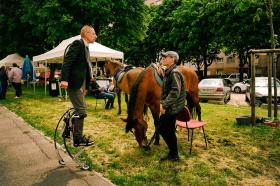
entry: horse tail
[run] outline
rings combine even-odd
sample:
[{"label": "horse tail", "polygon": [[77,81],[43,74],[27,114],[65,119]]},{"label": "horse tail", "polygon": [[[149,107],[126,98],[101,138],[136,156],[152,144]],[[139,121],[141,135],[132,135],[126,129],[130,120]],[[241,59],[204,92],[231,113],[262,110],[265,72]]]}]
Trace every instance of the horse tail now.
[{"label": "horse tail", "polygon": [[194,103],[193,99],[187,91],[186,98],[187,102],[187,106],[189,110],[191,113],[192,118],[193,118],[197,117],[195,115]]},{"label": "horse tail", "polygon": [[146,68],[144,71],[140,73],[131,89],[130,96],[128,102],[128,108],[127,110],[128,118],[132,118],[134,111],[135,108],[137,95],[140,84],[141,83],[143,78],[146,73]]}]

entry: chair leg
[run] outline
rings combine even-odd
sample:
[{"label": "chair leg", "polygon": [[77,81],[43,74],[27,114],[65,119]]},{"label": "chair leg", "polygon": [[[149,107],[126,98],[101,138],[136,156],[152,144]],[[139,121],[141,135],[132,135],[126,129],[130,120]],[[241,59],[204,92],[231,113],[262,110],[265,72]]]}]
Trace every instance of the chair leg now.
[{"label": "chair leg", "polygon": [[96,111],[97,103],[97,97],[96,100],[95,109]]},{"label": "chair leg", "polygon": [[188,134],[188,142],[189,140],[189,130],[191,130],[187,128]]},{"label": "chair leg", "polygon": [[191,129],[191,140],[190,153],[190,155],[192,151],[192,147],[193,137],[193,129]]},{"label": "chair leg", "polygon": [[207,142],[205,133],[203,125],[202,127],[203,133],[206,146],[206,150],[207,148]]}]

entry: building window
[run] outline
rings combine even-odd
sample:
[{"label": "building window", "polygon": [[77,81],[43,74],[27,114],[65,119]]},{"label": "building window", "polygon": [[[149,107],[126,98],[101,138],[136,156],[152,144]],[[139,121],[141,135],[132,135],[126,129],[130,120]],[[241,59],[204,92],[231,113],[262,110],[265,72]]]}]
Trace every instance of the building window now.
[{"label": "building window", "polygon": [[224,71],[223,69],[217,69],[216,71],[216,75],[219,77],[224,77],[225,76]]},{"label": "building window", "polygon": [[217,58],[216,61],[218,63],[224,63],[223,58]]},{"label": "building window", "polygon": [[227,57],[227,63],[234,63],[233,57],[232,56],[228,56],[230,57]]}]

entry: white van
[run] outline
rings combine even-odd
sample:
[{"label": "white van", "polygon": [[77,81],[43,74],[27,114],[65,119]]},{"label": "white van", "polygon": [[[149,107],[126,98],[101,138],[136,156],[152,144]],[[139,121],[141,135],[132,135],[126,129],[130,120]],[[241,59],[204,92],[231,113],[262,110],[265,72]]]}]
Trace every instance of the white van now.
[{"label": "white van", "polygon": [[[229,75],[226,79],[229,79],[232,83],[233,84],[237,83],[238,81],[239,83],[240,78],[239,80],[240,74],[241,73],[233,73]],[[247,73],[243,73],[243,80],[247,80],[248,78],[248,77]]]}]

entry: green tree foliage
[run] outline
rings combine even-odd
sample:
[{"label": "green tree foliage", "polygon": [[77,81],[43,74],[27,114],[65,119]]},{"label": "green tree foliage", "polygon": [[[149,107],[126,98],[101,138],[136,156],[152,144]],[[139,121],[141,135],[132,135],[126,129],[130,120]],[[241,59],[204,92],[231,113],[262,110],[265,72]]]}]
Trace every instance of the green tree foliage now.
[{"label": "green tree foliage", "polygon": [[24,12],[18,0],[2,0],[0,4],[0,56],[1,58],[6,56],[7,55],[12,53],[17,52],[24,56],[26,54],[25,51],[29,51],[33,50],[34,47],[36,51],[36,45],[31,44],[29,41],[36,40],[36,38],[31,38],[33,37],[29,34],[30,32],[30,25],[26,24],[24,24],[21,20],[21,18]]},{"label": "green tree foliage", "polygon": [[[152,61],[157,58],[157,54],[163,49],[168,50],[175,50],[179,52],[180,57],[183,61],[191,59],[196,65],[198,69],[204,68],[204,76],[207,72],[207,68],[214,60],[221,49],[226,49],[232,53],[238,53],[240,60],[240,67],[241,71],[246,63],[248,63],[248,50],[252,48],[269,48],[269,41],[270,37],[266,5],[266,1],[250,0],[191,0],[173,1],[165,0],[162,5],[155,9],[153,18],[148,30],[147,36],[140,46],[147,54]],[[279,33],[279,19],[275,19],[279,16],[279,2],[274,1],[274,11],[275,33]]]},{"label": "green tree foliage", "polygon": [[217,26],[216,17],[216,2],[207,0],[190,0],[186,1],[183,1],[182,5],[175,11],[173,17],[174,21],[174,26],[172,30],[171,35],[174,40],[176,44],[181,57],[185,60],[189,60],[191,59],[196,66],[199,73],[200,73],[200,68],[204,67],[204,76],[208,75],[207,74],[207,67],[211,65],[216,56],[220,51],[220,46],[218,40],[219,39],[216,35]]},{"label": "green tree foliage", "polygon": [[[126,52],[131,45],[144,38],[146,26],[144,22],[146,7],[143,0],[120,0],[116,1],[110,0],[87,0],[83,1],[57,0],[23,0],[19,1],[13,0],[1,0],[0,28],[7,28],[5,31],[1,29],[1,35],[0,48],[6,45],[7,50],[2,53],[14,52],[22,48],[22,53],[27,53],[34,55],[47,51],[55,46],[64,39],[73,36],[78,35],[81,27],[85,24],[93,25],[98,35],[98,41],[109,46]],[[7,37],[14,34],[19,37]],[[30,44],[30,50],[27,49]]]},{"label": "green tree foliage", "polygon": [[163,50],[176,50],[174,43],[170,37],[170,33],[172,29],[172,12],[176,10],[181,4],[181,0],[166,0],[160,5],[155,7],[151,7],[149,14],[150,17],[147,23],[149,26],[147,33],[147,37],[142,41],[136,44],[133,49],[129,54],[128,59],[131,63],[135,64],[139,64],[142,66],[146,66],[153,62],[157,61],[159,58],[159,53]]},{"label": "green tree foliage", "polygon": [[[29,54],[30,56],[39,54],[51,49],[64,39],[78,34],[82,25],[87,24],[93,25],[98,35],[98,42],[125,52],[126,62],[140,66],[146,66],[155,61],[159,60],[159,55],[162,50],[173,50],[178,51],[181,61],[193,60],[199,69],[203,67],[206,75],[207,68],[212,62],[221,48],[226,48],[230,52],[238,53],[241,60],[240,69],[248,62],[247,54],[250,48],[270,48],[270,36],[267,9],[267,1],[251,0],[164,0],[161,5],[149,7],[144,5],[144,0],[87,0],[83,1],[57,0],[2,0],[0,8],[0,58],[10,53],[18,52],[22,55]],[[275,34],[279,35],[280,29],[280,2],[274,0],[273,9],[273,17]],[[279,47],[279,36],[276,43],[276,47]]]},{"label": "green tree foliage", "polygon": [[[269,23],[268,18],[266,14],[266,9],[265,2],[260,1],[248,0],[235,0],[231,1],[224,1],[219,4],[219,13],[217,19],[224,20],[217,31],[221,37],[224,44],[230,52],[234,52],[238,54],[240,61],[239,68],[240,66],[240,73],[243,74],[243,68],[245,64],[248,64],[249,60],[249,56],[248,51],[253,48],[259,49],[264,48],[270,48],[269,40],[270,38],[270,33],[268,23]],[[241,81],[244,76],[241,75]]]}]

